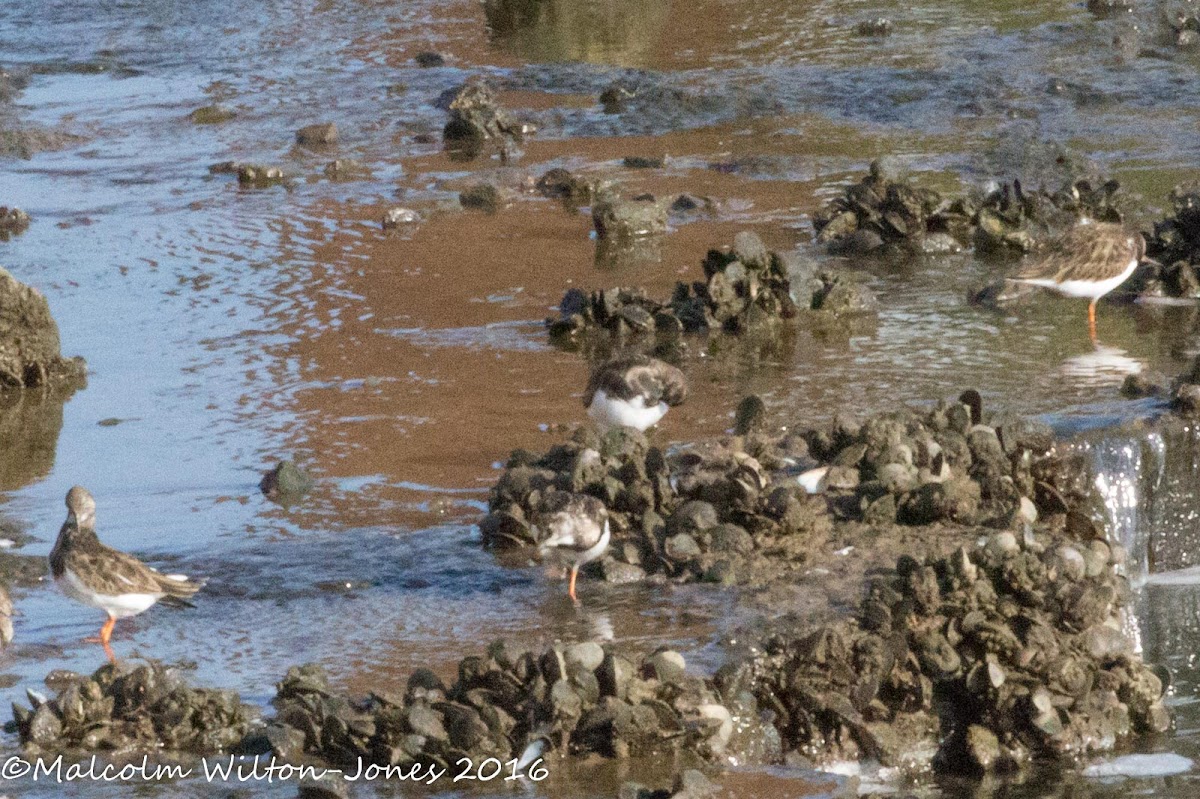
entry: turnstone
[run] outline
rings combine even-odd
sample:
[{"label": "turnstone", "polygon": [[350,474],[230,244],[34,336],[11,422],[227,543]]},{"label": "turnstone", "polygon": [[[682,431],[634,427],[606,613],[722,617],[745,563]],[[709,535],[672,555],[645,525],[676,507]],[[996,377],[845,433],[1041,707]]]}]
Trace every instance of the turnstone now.
[{"label": "turnstone", "polygon": [[644,356],[628,356],[612,360],[598,367],[590,376],[583,399],[588,414],[603,432],[613,427],[630,427],[642,431],[657,423],[667,412],[669,408],[683,403],[686,397],[686,380],[681,370],[662,361]]},{"label": "turnstone", "polygon": [[1068,296],[1090,298],[1088,313],[1090,338],[1096,343],[1096,305],[1099,298],[1110,292],[1130,277],[1145,256],[1146,240],[1138,233],[1131,233],[1118,223],[1081,223],[1070,230],[1052,244],[1047,254],[1023,268],[1013,280],[1054,290]]},{"label": "turnstone", "polygon": [[611,536],[607,510],[603,502],[591,496],[561,492],[551,499],[551,509],[543,526],[547,534],[538,547],[543,554],[552,552],[571,565],[569,588],[568,593],[572,600],[578,603],[575,588],[577,576],[580,567],[602,556],[609,544]]},{"label": "turnstone", "polygon": [[105,611],[109,616],[98,636],[110,660],[115,660],[109,643],[116,619],[137,615],[161,600],[174,605],[191,606],[186,600],[202,588],[200,583],[190,581],[183,575],[161,574],[132,556],[109,547],[100,542],[95,531],[95,500],[84,487],[75,486],[65,495],[68,514],[49,557],[52,576],[64,593],[82,603]]}]

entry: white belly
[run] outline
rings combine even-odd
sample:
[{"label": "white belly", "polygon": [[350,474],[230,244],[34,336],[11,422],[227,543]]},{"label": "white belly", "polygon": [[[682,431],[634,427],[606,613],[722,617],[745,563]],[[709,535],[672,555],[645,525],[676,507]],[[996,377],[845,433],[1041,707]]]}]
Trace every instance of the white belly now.
[{"label": "white belly", "polygon": [[122,618],[140,614],[155,604],[165,594],[159,593],[149,594],[133,593],[114,595],[101,595],[87,588],[68,568],[61,578],[56,579],[56,583],[66,595],[86,605],[101,609],[114,618]]},{"label": "white belly", "polygon": [[597,544],[573,557],[572,561],[580,567],[600,557],[606,550],[610,541],[610,526],[606,519],[603,532],[601,537]]},{"label": "white belly", "polygon": [[1107,280],[1099,282],[1093,282],[1070,280],[1058,283],[1050,279],[1028,279],[1020,281],[1034,285],[1051,289],[1068,296],[1084,298],[1097,299],[1109,293],[1131,276],[1139,263],[1135,258],[1129,264],[1123,273]]},{"label": "white belly", "polygon": [[652,406],[647,406],[644,399],[640,396],[629,400],[610,398],[604,390],[598,390],[594,395],[592,402],[588,409],[588,415],[604,430],[613,427],[628,427],[643,431],[655,424],[667,413],[668,407],[664,401]]}]

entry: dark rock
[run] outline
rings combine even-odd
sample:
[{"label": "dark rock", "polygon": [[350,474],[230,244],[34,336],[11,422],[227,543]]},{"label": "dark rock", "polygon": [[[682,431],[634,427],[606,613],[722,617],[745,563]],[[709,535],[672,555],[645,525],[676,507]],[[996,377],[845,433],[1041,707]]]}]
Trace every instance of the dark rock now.
[{"label": "dark rock", "polygon": [[857,24],[854,31],[860,36],[873,37],[881,37],[889,35],[892,31],[893,25],[891,21],[885,18],[880,17],[875,19],[863,21]]},{"label": "dark rock", "polygon": [[480,210],[490,213],[495,213],[503,204],[503,198],[499,189],[491,183],[476,184],[459,194],[459,200],[463,208]]},{"label": "dark rock", "polygon": [[424,68],[431,68],[444,66],[446,63],[446,58],[442,55],[433,51],[423,51],[416,54],[413,59],[418,66]]},{"label": "dark rock", "polygon": [[756,395],[749,395],[741,400],[736,411],[734,428],[735,434],[744,436],[761,430],[765,422],[766,407],[761,398]]},{"label": "dark rock", "polygon": [[500,147],[502,156],[507,154],[511,146],[522,141],[530,127],[519,122],[500,107],[493,92],[485,82],[478,81],[467,84],[453,91],[447,105],[451,117],[442,131],[447,148],[469,157],[476,157],[486,144],[493,143]]},{"label": "dark rock", "polygon": [[655,169],[664,167],[666,159],[662,156],[626,156],[623,160],[623,166],[632,169]]},{"label": "dark rock", "polygon": [[284,460],[280,462],[275,468],[265,474],[259,485],[260,489],[264,495],[270,499],[285,503],[296,501],[310,490],[315,483],[313,478],[291,461]]}]

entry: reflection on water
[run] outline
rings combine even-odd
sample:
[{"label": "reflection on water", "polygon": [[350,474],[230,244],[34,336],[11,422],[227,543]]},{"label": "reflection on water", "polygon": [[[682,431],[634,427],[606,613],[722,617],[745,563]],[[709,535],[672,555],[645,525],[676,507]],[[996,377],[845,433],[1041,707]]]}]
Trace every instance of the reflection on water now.
[{"label": "reflection on water", "polygon": [[1118,348],[1099,345],[1092,351],[1071,357],[1064,361],[1062,367],[1062,376],[1069,380],[1090,382],[1098,385],[1122,382],[1126,376],[1140,373],[1144,368],[1144,363],[1140,360],[1129,356],[1126,351]]},{"label": "reflection on water", "polygon": [[63,424],[63,406],[71,393],[42,389],[0,391],[0,491],[9,491],[21,488],[50,474],[54,465],[57,443]]},{"label": "reflection on water", "polygon": [[646,65],[659,43],[659,37],[668,21],[671,0],[486,0],[483,4],[488,27],[497,41],[521,58],[536,62],[575,61],[631,67]]}]

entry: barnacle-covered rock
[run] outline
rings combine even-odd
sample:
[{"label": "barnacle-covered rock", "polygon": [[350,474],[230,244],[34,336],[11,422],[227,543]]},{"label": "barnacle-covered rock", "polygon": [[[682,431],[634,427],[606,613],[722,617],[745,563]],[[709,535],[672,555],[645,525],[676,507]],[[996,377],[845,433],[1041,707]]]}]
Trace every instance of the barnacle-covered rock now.
[{"label": "barnacle-covered rock", "polygon": [[1152,235],[1147,235],[1147,255],[1155,261],[1146,263],[1130,280],[1128,286],[1131,291],[1141,295],[1192,298],[1200,297],[1200,183],[1186,183],[1175,187],[1170,196],[1174,214],[1155,223]]},{"label": "barnacle-covered rock", "polygon": [[1047,426],[1013,414],[997,414],[985,425],[979,393],[968,390],[955,402],[943,402],[924,413],[908,410],[882,413],[860,424],[837,418],[828,428],[797,429],[807,443],[807,453],[827,470],[821,485],[824,491],[847,501],[837,503],[842,515],[872,522],[891,521],[919,525],[946,521],[970,525],[1013,526],[1087,505],[1095,495],[1083,457],[1056,449],[1054,436]]},{"label": "barnacle-covered rock", "polygon": [[86,368],[83,358],[64,358],[61,354],[58,326],[50,314],[49,306],[44,296],[35,289],[22,283],[4,269],[0,267],[0,390],[62,385],[76,386],[84,380]]}]

